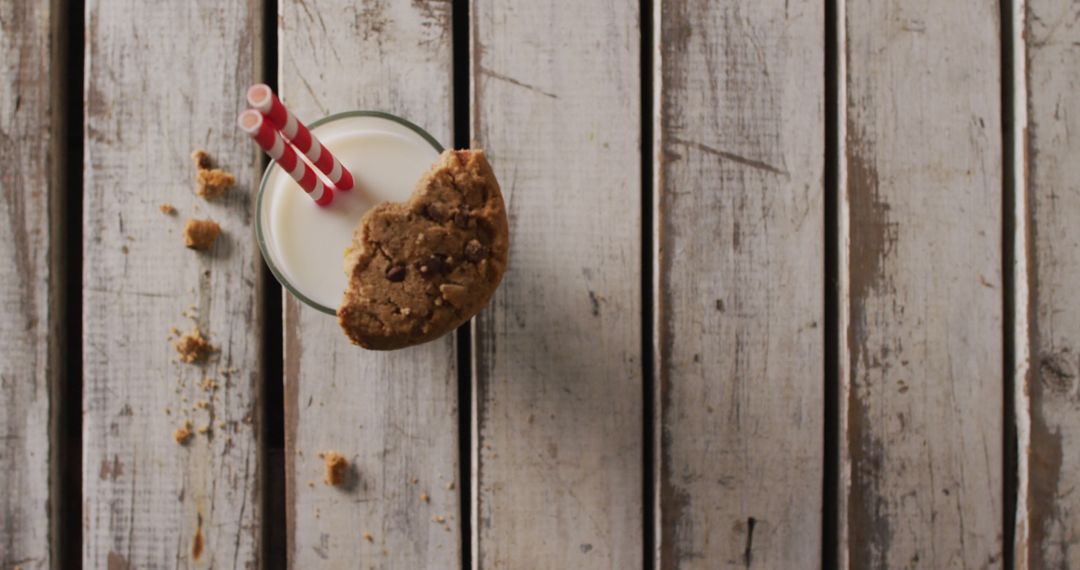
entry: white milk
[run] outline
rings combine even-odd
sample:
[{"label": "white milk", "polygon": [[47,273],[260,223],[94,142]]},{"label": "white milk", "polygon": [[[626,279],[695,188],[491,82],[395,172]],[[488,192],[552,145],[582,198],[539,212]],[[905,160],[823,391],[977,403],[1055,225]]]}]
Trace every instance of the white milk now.
[{"label": "white milk", "polygon": [[416,131],[391,119],[374,116],[350,116],[330,121],[312,129],[313,134],[354,174],[355,188],[346,192],[335,191],[332,203],[326,207],[317,206],[287,173],[275,165],[267,174],[259,201],[258,222],[262,250],[280,280],[297,294],[322,310],[332,312],[341,302],[347,282],[343,267],[345,249],[351,244],[354,230],[362,216],[374,205],[384,201],[404,201],[410,196],[420,178],[437,159],[439,151]]}]

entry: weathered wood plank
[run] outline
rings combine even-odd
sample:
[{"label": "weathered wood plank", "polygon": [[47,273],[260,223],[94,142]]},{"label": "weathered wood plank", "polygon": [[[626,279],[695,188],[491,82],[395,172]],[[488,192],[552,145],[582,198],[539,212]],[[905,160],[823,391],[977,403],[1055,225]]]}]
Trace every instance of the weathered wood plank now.
[{"label": "weathered wood plank", "polygon": [[483,568],[636,568],[642,566],[642,408],[640,252],[641,235],[640,126],[640,44],[638,3],[606,0],[601,2],[472,0],[470,12],[472,34],[473,134],[478,146],[487,150],[504,192],[511,226],[511,251],[508,272],[490,307],[475,320],[475,372],[474,561]]},{"label": "weathered wood plank", "polygon": [[[87,3],[84,248],[84,564],[86,568],[258,567],[260,506],[257,398],[260,382],[260,263],[252,229],[252,195],[259,176],[257,155],[234,122],[243,105],[243,88],[257,80],[261,62],[261,0],[222,3],[207,0],[147,5],[91,0]],[[194,169],[189,155],[195,148],[208,148],[221,166],[237,174],[238,184],[225,200],[209,203],[194,195]],[[185,332],[195,324],[219,350],[204,365],[179,363],[167,338],[173,325]],[[180,229],[186,217],[214,219],[224,230],[213,250],[202,254],[185,249]],[[173,441],[173,432],[188,418],[195,429],[209,427],[182,446]],[[174,203],[180,214],[169,217],[158,210],[161,202]],[[216,380],[217,390],[202,389],[203,378]]]},{"label": "weathered wood plank", "polygon": [[841,85],[844,230],[840,233],[847,265],[841,302],[846,319],[841,329],[843,375],[840,521],[842,566],[853,568],[919,567],[936,568],[999,566],[1002,552],[1003,323],[1002,272],[1002,162],[999,5],[990,1],[953,3],[873,1],[841,3],[843,75]]},{"label": "weathered wood plank", "polygon": [[0,486],[0,567],[50,568],[49,516],[50,450],[49,425],[50,403],[50,375],[49,326],[54,315],[49,288],[52,273],[49,262],[51,223],[49,212],[50,193],[54,192],[50,169],[58,158],[52,154],[52,104],[50,55],[55,47],[50,36],[51,11],[49,2],[22,2],[17,0],[0,2],[0,164],[5,165],[0,172],[0,256],[6,269],[0,272],[0,300],[5,310],[0,326]]},{"label": "weathered wood plank", "polygon": [[1026,164],[1021,165],[1021,201],[1026,196],[1032,249],[1018,253],[1027,254],[1029,337],[1030,370],[1018,380],[1027,384],[1028,414],[1030,444],[1025,454],[1020,520],[1027,525],[1018,532],[1018,539],[1027,541],[1017,549],[1016,567],[1034,570],[1080,567],[1080,499],[1074,491],[1080,482],[1080,302],[1075,295],[1080,278],[1080,229],[1077,225],[1077,214],[1080,210],[1080,166],[1077,162],[1080,144],[1071,134],[1080,128],[1080,52],[1076,51],[1080,40],[1080,6],[1064,0],[1026,0],[1026,13],[1021,27],[1024,39],[1021,65],[1026,65],[1026,89],[1021,97],[1027,112]]},{"label": "weathered wood plank", "polygon": [[[1004,80],[1012,91],[1011,108],[1006,110],[1006,116],[1011,115],[1011,124],[1005,124],[1012,131],[1006,134],[1006,221],[1006,229],[1013,233],[1004,237],[1012,247],[1005,250],[1012,279],[1012,298],[1006,298],[1006,312],[1012,319],[1012,331],[1006,331],[1006,341],[1011,339],[1012,369],[1006,371],[1011,382],[1013,426],[1006,425],[1006,449],[1015,449],[1015,489],[1013,512],[1006,514],[1006,523],[1012,522],[1012,567],[1018,570],[1027,570],[1029,566],[1029,476],[1031,460],[1031,400],[1028,385],[1031,367],[1031,266],[1031,221],[1029,208],[1027,160],[1028,96],[1024,14],[1027,8],[1025,0],[1010,0],[1008,4],[1011,51],[1002,55],[1010,58],[1003,67],[1005,74]],[[1005,505],[1009,507],[1008,494]]]},{"label": "weathered wood plank", "polygon": [[[286,440],[290,566],[294,568],[452,568],[460,566],[458,459],[457,375],[452,334],[427,345],[389,353],[369,352],[349,344],[334,318],[317,312],[290,297],[285,300]],[[409,3],[372,0],[286,0],[279,21],[280,90],[287,105],[305,121],[352,109],[382,110],[408,118],[425,128],[447,147],[451,141],[451,42],[450,3],[436,0]],[[335,449],[356,465],[357,485],[344,491],[322,485],[320,451]],[[444,517],[447,528],[431,518]],[[430,504],[420,500],[423,493],[430,495]]]},{"label": "weathered wood plank", "polygon": [[824,168],[824,13],[820,2],[779,0],[718,3],[705,0],[657,1],[658,34],[656,162],[657,365],[659,411],[659,568],[717,568],[730,565],[769,568],[814,568],[820,561],[823,456]]}]

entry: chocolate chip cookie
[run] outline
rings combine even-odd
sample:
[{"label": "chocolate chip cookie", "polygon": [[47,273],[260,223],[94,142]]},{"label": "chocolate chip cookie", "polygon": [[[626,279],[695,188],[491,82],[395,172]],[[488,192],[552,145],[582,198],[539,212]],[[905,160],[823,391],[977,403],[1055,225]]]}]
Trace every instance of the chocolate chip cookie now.
[{"label": "chocolate chip cookie", "polygon": [[401,348],[433,340],[461,325],[487,304],[502,278],[507,262],[509,245],[507,216],[498,183],[482,150],[447,150],[419,182],[410,199],[404,203],[383,203],[370,210],[360,222],[344,264],[350,280],[337,316],[344,331],[353,343],[370,349],[385,350]]}]

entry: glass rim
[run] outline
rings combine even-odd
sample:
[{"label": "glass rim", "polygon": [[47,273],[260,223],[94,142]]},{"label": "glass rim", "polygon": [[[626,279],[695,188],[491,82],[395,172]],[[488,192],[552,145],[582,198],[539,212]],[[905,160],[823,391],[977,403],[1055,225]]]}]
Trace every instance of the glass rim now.
[{"label": "glass rim", "polygon": [[[325,314],[336,315],[336,310],[321,304],[303,294],[285,277],[283,273],[276,265],[268,250],[267,242],[262,225],[262,214],[263,201],[267,181],[272,170],[277,166],[274,161],[270,160],[261,178],[257,195],[255,214],[256,237],[262,259],[278,282],[291,294],[305,304]],[[355,110],[328,115],[308,124],[308,128],[313,130],[321,125],[335,121],[355,117],[371,117],[385,119],[399,124],[413,131],[432,146],[440,155],[444,150],[443,146],[428,132],[411,121],[387,112],[368,110]]]}]

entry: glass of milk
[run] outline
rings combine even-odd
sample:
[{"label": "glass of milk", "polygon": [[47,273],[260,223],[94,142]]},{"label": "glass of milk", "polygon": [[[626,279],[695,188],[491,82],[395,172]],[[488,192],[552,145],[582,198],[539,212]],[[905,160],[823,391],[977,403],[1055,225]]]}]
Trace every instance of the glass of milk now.
[{"label": "glass of milk", "polygon": [[355,187],[347,192],[334,191],[333,203],[325,207],[317,206],[287,173],[272,162],[262,177],[256,204],[256,228],[258,243],[264,258],[276,278],[289,292],[308,305],[324,313],[335,314],[348,283],[344,269],[344,254],[352,242],[353,233],[363,215],[376,204],[385,201],[406,201],[420,178],[432,166],[443,148],[431,135],[409,121],[386,113],[371,111],[354,111],[329,116],[308,125],[313,134],[349,169],[355,180]]}]

